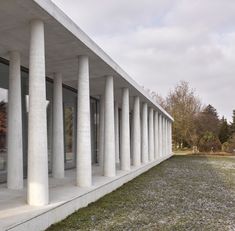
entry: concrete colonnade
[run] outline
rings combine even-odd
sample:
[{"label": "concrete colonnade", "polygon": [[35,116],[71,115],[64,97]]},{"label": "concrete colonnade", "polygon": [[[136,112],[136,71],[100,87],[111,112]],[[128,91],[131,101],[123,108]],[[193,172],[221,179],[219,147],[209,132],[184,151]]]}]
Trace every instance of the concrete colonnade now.
[{"label": "concrete colonnade", "polygon": [[[121,170],[130,171],[132,166],[137,167],[167,155],[171,152],[171,145],[172,123],[165,116],[143,101],[141,103],[139,95],[134,97],[132,120],[132,134],[130,135],[130,104],[129,100],[130,96],[129,88],[122,88],[121,118],[119,118],[119,106],[117,101],[114,97],[114,83],[113,76],[105,76],[105,88],[103,93],[100,98],[99,117],[99,156],[98,161],[102,171],[102,175],[108,177],[112,177],[116,176],[116,164],[120,164]],[[45,205],[49,203],[48,173],[48,158],[46,96],[44,27],[44,23],[39,20],[33,20],[30,24],[29,82],[29,103],[28,126],[28,169],[27,200],[30,205]],[[11,51],[10,56],[9,89],[8,102],[8,164],[7,187],[13,189],[23,189],[23,161],[22,138],[22,118],[21,87],[20,54],[18,51]],[[89,57],[85,55],[77,57],[78,72],[77,73],[77,87],[78,91],[77,95],[76,158],[76,185],[80,187],[92,187],[91,139],[90,114],[90,94]],[[60,179],[64,178],[65,173],[64,160],[63,93],[62,89],[63,79],[62,73],[54,73],[53,98],[53,124],[52,147],[53,152],[52,157],[52,177]]]}]

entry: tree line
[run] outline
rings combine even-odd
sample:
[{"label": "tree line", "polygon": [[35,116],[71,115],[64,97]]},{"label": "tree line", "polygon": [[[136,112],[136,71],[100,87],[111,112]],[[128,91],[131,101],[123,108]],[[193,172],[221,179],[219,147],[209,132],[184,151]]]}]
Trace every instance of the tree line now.
[{"label": "tree line", "polygon": [[184,81],[180,81],[173,90],[169,91],[168,95],[164,98],[154,92],[147,90],[153,99],[163,107],[168,113],[172,115],[174,119],[173,128],[173,145],[174,149],[192,148],[196,152],[218,152],[216,151],[233,152],[235,149],[235,110],[233,110],[233,119],[230,124],[225,117],[219,118],[217,111],[211,104],[203,105],[200,99],[196,94],[194,89],[190,88],[189,83]]}]

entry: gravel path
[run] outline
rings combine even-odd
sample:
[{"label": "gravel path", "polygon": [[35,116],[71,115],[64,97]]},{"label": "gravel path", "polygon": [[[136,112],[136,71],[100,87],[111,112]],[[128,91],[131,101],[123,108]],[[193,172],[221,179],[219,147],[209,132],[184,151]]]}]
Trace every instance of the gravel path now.
[{"label": "gravel path", "polygon": [[120,188],[114,192],[108,195],[73,214],[63,221],[50,227],[48,231],[61,230],[145,230],[181,230],[214,230],[228,230],[230,231],[235,230],[235,157],[175,156],[159,165]]}]

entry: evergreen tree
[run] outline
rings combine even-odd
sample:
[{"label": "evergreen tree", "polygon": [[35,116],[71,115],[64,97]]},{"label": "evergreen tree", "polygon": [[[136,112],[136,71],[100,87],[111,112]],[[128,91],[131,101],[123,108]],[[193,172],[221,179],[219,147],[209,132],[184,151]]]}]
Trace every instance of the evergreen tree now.
[{"label": "evergreen tree", "polygon": [[235,110],[233,110],[232,122],[230,126],[231,135],[232,134],[234,134],[235,132]]},{"label": "evergreen tree", "polygon": [[218,136],[219,134],[220,122],[217,111],[213,106],[209,104],[208,106],[207,106],[200,112],[195,120],[195,124],[197,133],[199,139],[207,132],[211,132],[215,135]]},{"label": "evergreen tree", "polygon": [[222,144],[225,142],[227,142],[230,136],[230,131],[229,126],[226,119],[225,120],[224,115],[221,120],[221,123],[219,133],[219,139]]},{"label": "evergreen tree", "polygon": [[207,114],[217,119],[218,119],[218,114],[216,109],[210,104],[203,110],[203,113]]}]

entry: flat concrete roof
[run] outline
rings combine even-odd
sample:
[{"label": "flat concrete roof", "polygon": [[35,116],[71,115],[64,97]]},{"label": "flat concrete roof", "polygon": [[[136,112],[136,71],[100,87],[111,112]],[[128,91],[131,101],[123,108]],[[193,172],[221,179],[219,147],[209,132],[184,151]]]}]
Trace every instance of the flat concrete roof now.
[{"label": "flat concrete roof", "polygon": [[77,61],[76,57],[79,55],[88,55],[90,60],[90,87],[91,95],[96,96],[101,95],[104,91],[104,76],[110,75],[114,76],[114,86],[116,99],[121,105],[121,89],[127,86],[130,90],[130,96],[139,95],[141,102],[146,102],[156,110],[165,115],[169,120],[173,121],[173,118],[159,105],[154,101],[142,87],[138,84],[115,62],[93,41],[62,11],[50,0],[8,0],[4,1],[0,1],[0,57],[8,58],[8,51],[13,50],[20,50],[22,57],[22,65],[28,68],[29,52],[29,47],[30,31],[29,22],[33,19],[42,19],[45,24],[46,70],[47,76],[53,78],[53,72],[61,72],[63,75],[63,83],[76,89],[77,83]]}]

